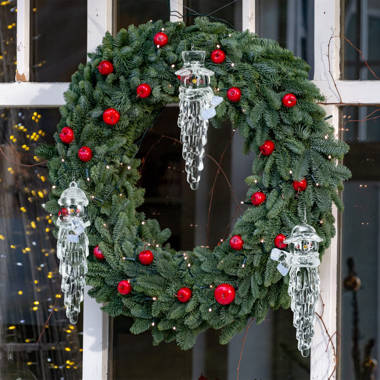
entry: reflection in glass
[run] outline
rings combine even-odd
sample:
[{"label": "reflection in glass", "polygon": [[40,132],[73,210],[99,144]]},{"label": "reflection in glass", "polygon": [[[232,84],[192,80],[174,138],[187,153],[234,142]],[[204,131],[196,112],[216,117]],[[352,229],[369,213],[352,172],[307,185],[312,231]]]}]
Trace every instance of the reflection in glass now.
[{"label": "reflection in glass", "polygon": [[130,25],[137,25],[148,22],[150,20],[156,21],[157,20],[169,21],[169,1],[155,0],[140,0],[136,1],[116,0],[113,2],[116,7],[116,19],[117,31],[121,28],[126,28]]},{"label": "reflection in glass", "polygon": [[270,38],[278,41],[281,46],[290,50],[297,56],[299,56],[311,65],[311,71],[309,76],[311,79],[313,75],[314,57],[314,0],[296,0],[292,1],[272,0],[256,0],[257,5],[256,10],[257,14],[256,19],[257,24],[256,29],[259,36],[265,38]]},{"label": "reflection in glass", "polygon": [[16,12],[17,8],[15,2],[8,1],[0,5],[0,82],[12,82],[15,80],[16,64],[16,22],[17,14]]},{"label": "reflection in glass", "polygon": [[67,0],[63,1],[55,0],[32,0],[31,9],[31,80],[41,82],[61,82],[70,81],[71,75],[76,71],[79,63],[86,63],[87,38],[87,0]]},{"label": "reflection in glass", "polygon": [[242,1],[238,0],[235,2],[228,0],[210,0],[206,1],[198,0],[184,0],[184,20],[188,26],[193,23],[195,17],[200,16],[208,16],[211,21],[220,21],[225,23],[237,30],[242,30]]},{"label": "reflection in glass", "polygon": [[52,136],[59,117],[59,110],[0,109],[1,142],[0,149],[0,205],[0,338],[0,378],[4,380],[27,379],[50,380],[70,379],[77,380],[81,378],[82,336],[81,322],[75,326],[71,325],[66,318],[62,295],[60,289],[61,282],[56,255],[56,241],[52,234],[53,225],[52,218],[43,210],[42,205],[47,200],[50,189],[47,179],[46,163],[39,160],[34,153],[35,147],[42,142],[53,142]]},{"label": "reflection in glass", "polygon": [[342,44],[344,55],[344,79],[376,80],[380,79],[380,47],[378,41],[378,37],[380,34],[380,2],[377,0],[344,0],[344,34],[342,40]]},{"label": "reflection in glass", "polygon": [[342,279],[341,292],[341,379],[348,380],[377,379],[376,361],[379,357],[380,330],[379,326],[380,316],[379,309],[380,273],[380,242],[379,238],[380,218],[380,174],[379,170],[380,154],[380,130],[379,107],[344,107],[342,111],[342,134],[344,138],[350,145],[350,150],[345,159],[345,163],[352,172],[352,178],[345,186],[343,194],[344,208],[342,221],[341,275]]}]

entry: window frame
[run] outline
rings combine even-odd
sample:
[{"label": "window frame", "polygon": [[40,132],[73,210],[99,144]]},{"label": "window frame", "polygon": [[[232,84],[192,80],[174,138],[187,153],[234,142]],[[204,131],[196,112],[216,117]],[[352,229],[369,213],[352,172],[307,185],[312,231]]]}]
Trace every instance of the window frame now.
[{"label": "window frame", "polygon": [[[314,0],[314,83],[319,87],[326,99],[322,104],[328,114],[333,116],[328,120],[334,128],[336,137],[339,137],[339,107],[349,105],[373,105],[380,104],[380,81],[356,80],[341,80],[341,56],[340,52],[341,32],[341,0]],[[323,321],[317,316],[315,328],[316,332],[312,343],[310,380],[337,379],[337,333],[339,277],[339,233],[331,242],[330,248],[326,252],[320,269],[321,283],[321,300],[318,307],[318,313],[323,316]],[[54,82],[46,83],[30,82],[30,0],[17,0],[17,69],[15,83],[0,83],[0,107],[18,108],[23,107],[58,107],[64,104],[63,94],[69,87],[69,82]],[[96,302],[88,296],[86,291],[84,303],[83,326],[83,380],[100,380],[107,379],[110,368],[108,369],[109,319]],[[114,5],[112,0],[87,0],[88,11],[87,16],[87,51],[91,52],[100,44],[106,31],[112,32],[116,23],[113,15]],[[242,10],[243,30],[255,31],[256,0],[242,0]],[[171,12],[170,21],[181,21],[179,14],[183,14],[183,0],[170,0],[170,9],[179,13]],[[339,232],[339,215],[335,207],[333,211],[336,221],[336,228]]]}]

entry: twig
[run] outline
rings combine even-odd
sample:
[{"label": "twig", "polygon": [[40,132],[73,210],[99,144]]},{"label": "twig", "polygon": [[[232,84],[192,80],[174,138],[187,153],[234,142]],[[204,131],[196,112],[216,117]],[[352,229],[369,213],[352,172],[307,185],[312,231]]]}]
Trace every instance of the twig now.
[{"label": "twig", "polygon": [[333,82],[335,88],[339,97],[339,100],[341,104],[342,102],[342,97],[339,90],[335,79],[331,69],[330,51],[330,47],[331,43],[334,38],[339,38],[336,36],[332,35],[329,40],[328,45],[328,51],[327,55],[328,59],[328,70]]},{"label": "twig", "polygon": [[328,341],[325,352],[327,352],[329,347],[330,343],[333,351],[334,361],[335,362],[334,367],[327,380],[328,380],[332,379],[335,373],[336,372],[338,359],[335,345],[333,341],[333,337],[338,333],[336,331],[332,334],[329,333],[328,329],[324,320],[323,317],[325,309],[325,304],[321,295],[320,293],[320,300],[322,304],[322,311],[320,315],[318,312],[315,312],[316,316],[317,315],[321,322],[324,328],[326,334],[328,338]]},{"label": "twig", "polygon": [[40,341],[45,332],[49,322],[53,314],[56,304],[54,304],[52,308],[52,310],[49,315],[43,326],[43,327],[36,342],[38,344]]},{"label": "twig", "polygon": [[242,341],[242,342],[239,359],[237,368],[236,373],[236,380],[239,380],[240,372],[240,367],[244,350],[247,338],[248,331],[254,321],[254,319],[252,319],[248,324],[246,327]]},{"label": "twig", "polygon": [[14,161],[9,159],[1,147],[0,148],[0,152],[7,161],[11,161],[17,165],[20,166],[27,167],[42,166],[47,163],[47,160],[34,164],[25,164],[17,162]]}]

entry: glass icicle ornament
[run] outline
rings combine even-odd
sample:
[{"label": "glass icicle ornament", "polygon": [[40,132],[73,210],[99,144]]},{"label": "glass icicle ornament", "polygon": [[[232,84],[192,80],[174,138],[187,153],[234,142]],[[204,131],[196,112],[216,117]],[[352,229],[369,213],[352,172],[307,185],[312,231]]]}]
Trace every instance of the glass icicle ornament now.
[{"label": "glass icicle ornament", "polygon": [[60,261],[59,267],[59,271],[62,277],[61,288],[64,295],[64,302],[66,309],[66,314],[72,325],[77,322],[80,311],[80,305],[83,300],[84,295],[85,275],[87,273],[88,239],[85,230],[91,223],[85,220],[85,208],[88,204],[88,200],[84,192],[78,187],[77,183],[73,181],[68,188],[63,191],[58,201],[59,205],[66,210],[58,218],[56,223],[59,228],[57,244],[57,256]]},{"label": "glass icicle ornament", "polygon": [[291,235],[283,242],[289,245],[289,252],[281,250],[277,248],[272,249],[271,254],[272,259],[279,262],[277,268],[283,276],[289,274],[289,282],[288,293],[291,298],[291,308],[293,312],[293,324],[296,329],[296,335],[298,343],[298,348],[303,357],[307,357],[310,353],[311,341],[314,334],[314,329],[315,307],[318,300],[320,289],[320,282],[318,268],[320,264],[319,253],[319,244],[322,240],[316,233],[315,228],[303,222],[301,225],[296,225],[292,230]]},{"label": "glass icicle ornament", "polygon": [[205,51],[190,50],[182,52],[182,58],[184,62],[183,68],[177,71],[176,74],[180,78],[181,82],[179,93],[179,105],[180,109],[178,121],[178,125],[181,130],[181,141],[183,145],[182,154],[185,161],[185,168],[187,175],[187,180],[192,190],[197,190],[200,180],[200,173],[204,167],[203,160],[205,153],[205,146],[207,142],[207,135],[209,119],[215,116],[215,107],[223,101],[221,97],[215,96],[210,86],[210,79],[214,72],[204,67]]}]

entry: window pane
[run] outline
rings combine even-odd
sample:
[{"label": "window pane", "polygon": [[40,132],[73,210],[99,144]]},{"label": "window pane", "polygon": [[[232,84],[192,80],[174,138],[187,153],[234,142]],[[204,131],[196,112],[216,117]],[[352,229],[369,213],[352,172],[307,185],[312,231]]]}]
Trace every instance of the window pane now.
[{"label": "window pane", "polygon": [[137,25],[148,22],[150,20],[154,21],[159,20],[169,21],[169,2],[160,0],[141,0],[137,1],[115,0],[114,3],[116,7],[117,31],[121,28],[126,28],[132,24]]},{"label": "window pane", "polygon": [[0,82],[12,82],[15,80],[16,64],[16,19],[17,15],[16,10],[16,3],[10,1],[0,5]]},{"label": "window pane", "polygon": [[34,148],[42,142],[53,142],[52,136],[59,117],[58,109],[0,109],[1,142],[0,157],[1,166],[0,173],[0,276],[1,280],[0,295],[0,376],[2,380],[28,379],[49,380],[71,379],[76,380],[81,378],[82,322],[75,326],[70,325],[66,318],[62,295],[60,290],[61,282],[56,254],[56,242],[51,233],[53,227],[51,217],[42,209],[42,204],[47,200],[50,187],[47,181],[47,170],[45,162],[40,162],[34,155]]},{"label": "window pane", "polygon": [[41,82],[61,82],[70,81],[71,76],[76,70],[80,62],[86,63],[87,37],[87,0],[32,0],[31,21],[31,80]]},{"label": "window pane", "polygon": [[256,16],[257,26],[257,34],[261,37],[274,39],[282,46],[289,49],[296,55],[306,60],[311,67],[310,78],[313,76],[314,58],[314,0],[296,0],[292,1],[272,0],[257,0]]},{"label": "window pane", "polygon": [[240,0],[233,2],[229,0],[209,0],[205,1],[199,0],[188,0],[184,2],[184,19],[187,24],[192,24],[196,16],[208,16],[211,21],[221,21],[226,23],[237,30],[242,30],[242,1]]},{"label": "window pane", "polygon": [[341,330],[339,335],[341,339],[341,379],[347,380],[368,379],[376,379],[374,359],[379,358],[379,323],[380,319],[379,306],[379,285],[380,261],[379,257],[380,199],[380,177],[379,173],[380,147],[380,120],[378,116],[380,108],[374,107],[344,107],[342,111],[342,131],[344,139],[350,144],[350,150],[345,159],[345,164],[352,170],[352,179],[346,183],[343,194],[344,208],[342,220],[341,275],[342,279],[341,292]]},{"label": "window pane", "polygon": [[342,43],[344,54],[344,79],[352,79],[371,80],[380,79],[380,47],[378,41],[378,37],[380,34],[380,2],[377,0],[344,0],[344,34]]},{"label": "window pane", "polygon": [[[139,156],[142,160],[142,185],[146,190],[145,204],[142,209],[147,216],[158,219],[162,227],[168,227],[172,230],[171,245],[178,250],[191,249],[197,245],[207,245],[214,246],[222,238],[226,238],[230,232],[234,219],[242,213],[244,207],[240,205],[240,200],[245,199],[246,187],[243,179],[250,173],[252,157],[243,156],[241,139],[232,135],[231,127],[227,124],[221,129],[210,128],[208,133],[207,154],[199,189],[195,192],[190,190],[186,181],[177,124],[178,107],[167,107],[145,137],[140,148]],[[132,321],[124,317],[114,318],[112,353],[113,380],[127,379],[140,380],[150,379],[161,380],[171,379],[188,380],[208,379],[229,380],[235,379],[243,338],[243,332],[234,338],[229,345],[220,345],[216,331],[210,330],[200,335],[193,350],[183,352],[174,344],[163,344],[153,348],[151,333],[135,336],[128,331]],[[295,331],[292,327],[292,313],[288,311],[277,311],[269,314],[266,320],[258,326],[253,324],[249,330],[240,369],[240,378],[273,380],[282,379],[303,380],[307,378],[309,371],[309,360],[301,357],[297,350]],[[234,187],[232,191],[224,176],[225,174]],[[213,159],[220,164],[221,172],[217,174],[218,168]]]}]

